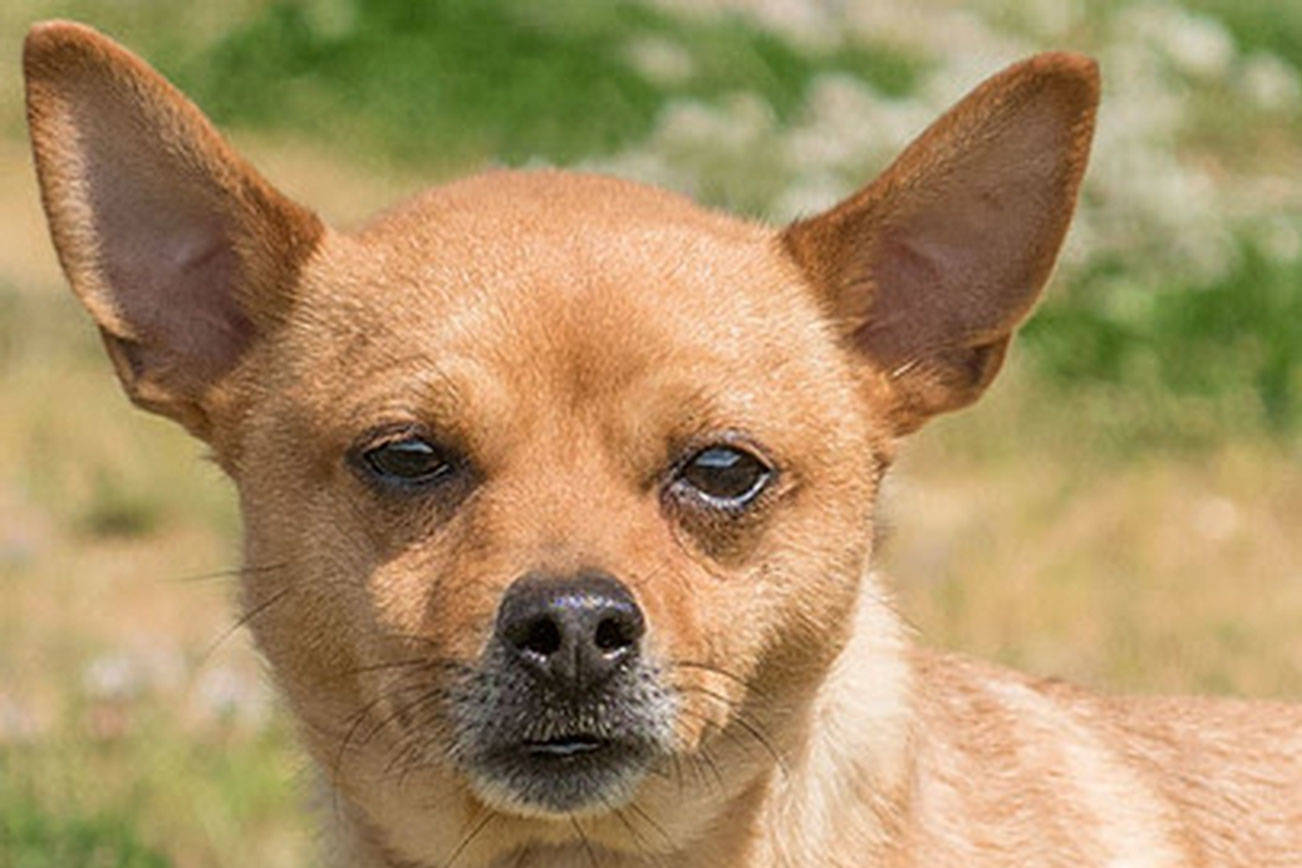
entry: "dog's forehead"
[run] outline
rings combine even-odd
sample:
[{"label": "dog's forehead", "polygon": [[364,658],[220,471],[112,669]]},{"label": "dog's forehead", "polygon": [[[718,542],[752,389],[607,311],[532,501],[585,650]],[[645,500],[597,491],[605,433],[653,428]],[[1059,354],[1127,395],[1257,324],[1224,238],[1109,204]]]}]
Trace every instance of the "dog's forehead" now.
[{"label": "dog's forehead", "polygon": [[590,234],[638,227],[679,228],[686,235],[696,234],[736,240],[753,239],[769,234],[765,227],[701,207],[688,198],[668,190],[610,176],[555,170],[498,170],[472,176],[432,189],[376,218],[360,234],[369,240],[400,239],[427,244],[446,245],[464,241],[474,244],[530,239],[561,248],[577,229]]},{"label": "dog's forehead", "polygon": [[491,173],[435,189],[377,219],[351,239],[342,267],[327,276],[310,318],[320,323],[324,304],[348,315],[339,327],[367,331],[362,351],[378,358],[459,356],[504,369],[554,370],[572,379],[586,374],[613,377],[654,364],[728,363],[778,365],[789,355],[809,359],[827,350],[822,319],[795,266],[784,257],[770,228],[703,209],[675,194],[618,179],[552,171]]}]

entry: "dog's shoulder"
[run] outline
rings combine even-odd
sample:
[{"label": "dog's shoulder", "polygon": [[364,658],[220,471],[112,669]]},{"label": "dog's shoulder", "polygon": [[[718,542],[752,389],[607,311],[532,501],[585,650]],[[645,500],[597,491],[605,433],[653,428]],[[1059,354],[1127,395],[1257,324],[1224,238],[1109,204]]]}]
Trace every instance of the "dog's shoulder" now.
[{"label": "dog's shoulder", "polygon": [[1095,699],[1102,711],[1101,724],[1130,764],[1141,771],[1171,804],[1177,805],[1188,835],[1210,864],[1286,865],[1302,863],[1302,707],[1276,702],[1200,697],[1106,697]]},{"label": "dog's shoulder", "polygon": [[967,824],[967,830],[952,829],[949,838],[971,839],[974,827],[986,827],[980,833],[1013,844],[1019,837],[1047,833],[1055,838],[1050,852],[1078,852],[1089,863],[1144,856],[1136,864],[1290,864],[1302,849],[1302,709],[1279,703],[1193,697],[1140,697],[1100,695],[1058,679],[1041,679],[961,656],[922,649],[916,653],[919,789],[916,795],[920,817]]}]

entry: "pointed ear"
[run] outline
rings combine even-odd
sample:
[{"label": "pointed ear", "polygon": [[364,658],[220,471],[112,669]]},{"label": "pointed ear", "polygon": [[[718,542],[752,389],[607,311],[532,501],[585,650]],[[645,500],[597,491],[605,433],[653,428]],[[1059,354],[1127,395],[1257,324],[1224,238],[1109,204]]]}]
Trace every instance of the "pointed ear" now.
[{"label": "pointed ear", "polygon": [[866,358],[883,390],[888,418],[897,433],[908,433],[936,413],[958,408],[975,400],[998,371],[1014,328],[1026,316],[1050,272],[1071,217],[1088,154],[1099,90],[1098,68],[1090,58],[1070,54],[1043,54],[1013,66],[986,81],[926,130],[880,177],[855,195],[821,215],[790,225],[782,236],[786,248],[813,283],[847,343]]},{"label": "pointed ear", "polygon": [[44,206],[60,261],[74,291],[96,320],[125,389],[137,404],[175,418],[200,437],[209,433],[209,394],[258,335],[275,326],[290,307],[297,272],[323,232],[319,219],[274,190],[224,142],[196,107],[145,63],[101,34],[75,23],[54,21],[35,25],[26,37],[23,56],[29,126]]}]

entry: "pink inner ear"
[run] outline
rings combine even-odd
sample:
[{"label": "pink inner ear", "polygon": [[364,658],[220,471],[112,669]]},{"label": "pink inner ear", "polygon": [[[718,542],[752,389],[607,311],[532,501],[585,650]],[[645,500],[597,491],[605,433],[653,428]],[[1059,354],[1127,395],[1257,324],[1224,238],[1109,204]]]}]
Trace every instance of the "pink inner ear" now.
[{"label": "pink inner ear", "polygon": [[1072,144],[1072,119],[1030,99],[1018,110],[1009,111],[975,134],[942,143],[937,153],[925,154],[909,183],[889,191],[900,209],[870,229],[868,260],[872,289],[869,316],[854,337],[885,365],[894,366],[943,349],[981,345],[1003,336],[1029,310],[1046,276],[1069,216],[1073,168],[1065,158]]},{"label": "pink inner ear", "polygon": [[156,131],[145,129],[126,114],[98,112],[79,119],[78,127],[85,154],[86,181],[98,239],[97,258],[123,320],[132,324],[134,340],[145,354],[157,360],[171,359],[167,367],[209,379],[229,368],[252,337],[252,326],[237,304],[235,293],[240,264],[221,204],[221,195],[203,169],[188,162],[186,152],[157,139]]},{"label": "pink inner ear", "polygon": [[78,296],[96,320],[127,393],[140,405],[176,418],[201,437],[210,434],[211,392],[259,333],[281,321],[292,306],[299,269],[315,249],[325,229],[315,216],[281,196],[227,146],[199,110],[144,62],[91,29],[66,21],[34,25],[24,44],[27,109],[43,199],[61,261]]}]

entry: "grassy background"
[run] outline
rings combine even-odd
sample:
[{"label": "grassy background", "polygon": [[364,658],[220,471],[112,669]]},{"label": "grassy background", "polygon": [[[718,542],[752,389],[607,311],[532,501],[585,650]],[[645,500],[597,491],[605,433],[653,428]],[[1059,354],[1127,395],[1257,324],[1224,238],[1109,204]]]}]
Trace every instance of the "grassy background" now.
[{"label": "grassy background", "polygon": [[[779,220],[831,201],[867,178],[944,104],[1010,58],[1047,48],[1082,48],[1102,58],[1107,91],[1090,181],[1064,263],[1001,380],[978,408],[933,424],[909,447],[888,491],[885,566],[898,580],[906,614],[926,640],[1107,689],[1302,697],[1302,259],[1297,251],[1302,223],[1302,7],[1262,0],[1040,2],[809,4],[783,19],[741,0],[688,5],[494,0],[413,4],[392,0],[179,4],[148,0],[13,0],[0,9],[0,43],[12,60],[29,21],[58,14],[90,21],[135,47],[197,98],[277,184],[344,225],[424,184],[490,164],[558,163],[612,170],[679,187],[712,204]],[[0,866],[312,865],[304,763],[243,634],[224,636],[239,533],[230,490],[194,444],[168,423],[127,409],[92,330],[56,273],[25,148],[17,62],[0,69],[0,478]]]}]

